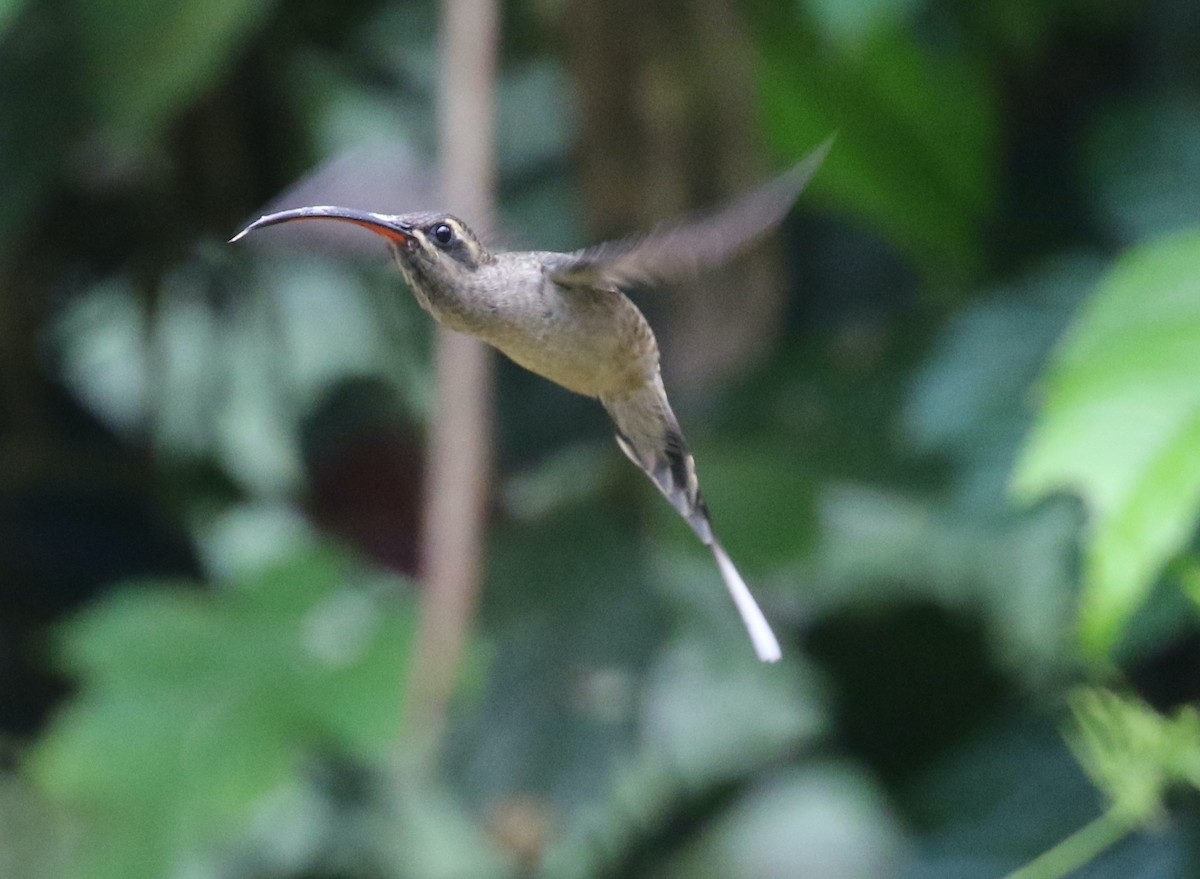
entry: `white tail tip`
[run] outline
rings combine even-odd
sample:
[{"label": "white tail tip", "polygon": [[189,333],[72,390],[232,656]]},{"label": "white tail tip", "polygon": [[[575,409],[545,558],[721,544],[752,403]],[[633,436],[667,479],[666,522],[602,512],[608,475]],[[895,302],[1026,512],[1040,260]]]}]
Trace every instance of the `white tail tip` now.
[{"label": "white tail tip", "polygon": [[746,584],[722,546],[714,540],[711,547],[725,584],[740,614],[759,659],[764,662],[777,662],[782,655],[780,646],[770,626]]}]

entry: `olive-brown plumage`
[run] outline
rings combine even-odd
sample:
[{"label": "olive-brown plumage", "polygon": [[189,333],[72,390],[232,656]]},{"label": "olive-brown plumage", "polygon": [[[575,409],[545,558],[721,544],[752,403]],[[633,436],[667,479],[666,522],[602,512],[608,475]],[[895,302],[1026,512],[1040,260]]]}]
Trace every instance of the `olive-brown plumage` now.
[{"label": "olive-brown plumage", "polygon": [[307,207],[264,216],[236,235],[234,242],[254,229],[294,220],[327,219],[358,224],[386,238],[401,271],[422,308],[447,327],[479,337],[522,366],[574,392],[598,399],[615,423],[620,449],[650,477],[712,552],[761,660],[774,661],[781,657],[778,642],[746,586],[714,534],[688,449],[661,380],[657,341],[645,317],[620,288],[636,284],[678,280],[723,261],[780,221],[821,163],[830,146],[829,141],[787,173],[709,217],[658,230],[646,236],[607,243],[571,253],[537,252],[489,252],[464,223],[452,216],[436,213],[383,215],[336,207]]}]

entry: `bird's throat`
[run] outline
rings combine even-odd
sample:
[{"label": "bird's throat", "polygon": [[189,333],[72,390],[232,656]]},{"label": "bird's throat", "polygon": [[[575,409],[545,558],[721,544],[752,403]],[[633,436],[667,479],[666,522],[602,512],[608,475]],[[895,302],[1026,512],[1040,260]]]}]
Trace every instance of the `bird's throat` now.
[{"label": "bird's throat", "polygon": [[496,310],[481,297],[473,295],[471,285],[453,281],[445,277],[436,265],[429,265],[419,254],[394,245],[393,254],[404,278],[421,308],[441,324],[457,331],[487,337],[489,328],[496,320]]}]

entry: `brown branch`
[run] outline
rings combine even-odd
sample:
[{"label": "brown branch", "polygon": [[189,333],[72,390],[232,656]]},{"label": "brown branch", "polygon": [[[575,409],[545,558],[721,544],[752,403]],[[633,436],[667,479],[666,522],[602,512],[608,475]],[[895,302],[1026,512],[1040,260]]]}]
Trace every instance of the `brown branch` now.
[{"label": "brown branch", "polygon": [[[423,579],[421,617],[409,698],[410,725],[421,750],[438,740],[469,636],[483,573],[484,516],[491,465],[491,404],[492,376],[490,352],[474,339],[439,329],[436,348],[437,406],[431,430],[421,551]],[[494,212],[494,166],[493,161],[494,85],[499,39],[499,14],[496,0],[442,0],[439,112],[443,201],[478,229],[490,229]]]}]

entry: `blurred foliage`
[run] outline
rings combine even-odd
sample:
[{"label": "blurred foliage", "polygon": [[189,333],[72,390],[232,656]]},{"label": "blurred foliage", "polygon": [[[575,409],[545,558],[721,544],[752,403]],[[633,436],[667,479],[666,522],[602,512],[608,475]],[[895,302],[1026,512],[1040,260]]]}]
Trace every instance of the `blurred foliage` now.
[{"label": "blurred foliage", "polygon": [[181,861],[204,860],[216,841],[228,842],[243,833],[247,816],[269,798],[294,798],[307,761],[379,762],[393,746],[402,708],[413,616],[395,606],[400,593],[395,581],[365,578],[350,561],[326,550],[292,554],[285,562],[207,594],[152,587],[116,593],[64,632],[63,659],[82,682],[82,690],[40,746],[31,769],[48,795],[88,816],[71,841],[78,860],[63,875],[118,877],[164,875]]},{"label": "blurred foliage", "polygon": [[1183,787],[1195,790],[1200,784],[1200,716],[1193,705],[1181,708],[1169,719],[1141,702],[1107,690],[1084,689],[1072,697],[1075,726],[1072,736],[1075,751],[1084,768],[1109,799],[1108,810],[1066,837],[1030,863],[1010,875],[1010,879],[1037,879],[1074,874],[1139,828],[1155,830],[1165,821],[1164,798],[1169,791]]},{"label": "blurred foliage", "polygon": [[[0,3],[0,708],[0,877],[67,877],[522,877],[745,879],[990,879],[1028,865],[1023,877],[1194,877],[1200,870],[1195,699],[1200,692],[1199,442],[1194,367],[1200,360],[1200,15],[1194,2],[759,0],[743,6],[763,140],[782,167],[836,130],[836,148],[781,235],[789,259],[787,324],[755,367],[705,397],[677,400],[718,529],[785,641],[785,661],[767,669],[755,662],[704,548],[614,448],[600,408],[511,367],[500,366],[498,467],[485,591],[463,683],[434,766],[412,763],[404,726],[425,421],[432,403],[428,324],[379,249],[334,233],[222,243],[265,205],[340,202],[384,210],[433,206],[437,14],[433,0]],[[590,26],[571,4],[507,2],[498,123],[502,242],[563,249],[587,242],[572,156],[581,125],[561,30]],[[669,119],[684,113],[664,72],[654,94]],[[643,295],[654,324],[671,328],[671,301]]]},{"label": "blurred foliage", "polygon": [[1120,819],[1134,825],[1163,820],[1165,795],[1173,786],[1182,785],[1200,789],[1200,717],[1195,706],[1184,706],[1168,719],[1136,699],[1123,698],[1109,691],[1085,690],[1072,699],[1076,723],[1075,748],[1085,769],[1107,795]]},{"label": "blurred foliage", "polygon": [[101,122],[101,136],[113,141],[118,149],[150,143],[173,114],[205,93],[270,11],[273,4],[247,0],[188,0],[182,3],[159,0],[130,4],[115,0],[80,0],[77,6],[79,27],[84,34],[81,79],[88,103]]},{"label": "blurred foliage", "polygon": [[1123,255],[1086,305],[1058,352],[1042,389],[1043,411],[1016,470],[1015,489],[1026,498],[1059,488],[1073,489],[1087,500],[1093,521],[1086,554],[1080,620],[1082,638],[1093,652],[1109,649],[1134,611],[1142,603],[1165,563],[1189,543],[1200,508],[1200,393],[1194,380],[1194,366],[1200,347],[1200,233],[1187,232],[1132,249]]},{"label": "blurred foliage", "polygon": [[982,226],[994,202],[998,160],[994,96],[977,60],[954,52],[930,51],[903,37],[899,21],[891,29],[880,24],[894,17],[877,15],[847,31],[846,18],[835,11],[834,4],[813,4],[813,15],[837,37],[827,42],[790,12],[785,4],[763,2],[759,4],[762,99],[770,133],[781,151],[798,157],[825,132],[837,130],[838,144],[822,171],[818,192],[826,192],[839,209],[864,218],[933,278],[952,284],[968,278],[980,260]]}]

